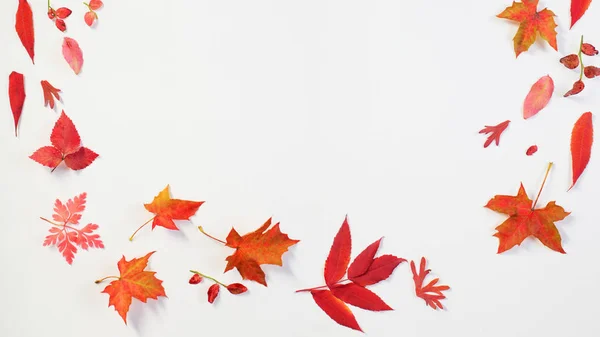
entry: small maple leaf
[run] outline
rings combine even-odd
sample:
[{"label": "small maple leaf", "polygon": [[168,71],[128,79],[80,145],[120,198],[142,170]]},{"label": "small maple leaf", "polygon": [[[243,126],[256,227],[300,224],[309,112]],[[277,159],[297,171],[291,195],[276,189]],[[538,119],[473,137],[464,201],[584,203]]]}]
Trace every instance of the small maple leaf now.
[{"label": "small maple leaf", "polygon": [[479,131],[479,134],[486,134],[491,133],[484,144],[484,148],[487,148],[494,140],[497,146],[499,145],[500,137],[504,131],[505,131],[508,126],[511,120],[507,120],[495,126],[488,126],[486,125],[483,129]]},{"label": "small maple leaf", "polygon": [[127,325],[127,315],[133,297],[144,303],[149,299],[158,299],[158,296],[167,297],[164,289],[162,285],[162,281],[155,277],[156,272],[148,271],[143,270],[147,267],[149,257],[156,252],[151,252],[140,258],[135,258],[128,262],[123,255],[118,264],[118,268],[121,276],[108,276],[94,282],[98,284],[106,279],[115,278],[101,293],[109,294],[109,307],[113,306]]},{"label": "small maple leaf", "polygon": [[43,246],[56,245],[68,263],[72,264],[78,246],[86,251],[89,248],[104,248],[104,244],[101,240],[99,235],[92,232],[100,227],[91,223],[80,229],[73,227],[74,225],[78,225],[82,216],[81,214],[85,209],[86,198],[87,194],[84,193],[71,199],[64,204],[57,198],[54,206],[53,222],[41,216],[41,219],[53,225],[49,230],[50,235],[46,236]]},{"label": "small maple leaf", "polygon": [[501,13],[497,15],[497,17],[511,20],[520,23],[519,28],[514,38],[514,49],[517,57],[523,52],[527,51],[531,45],[535,42],[538,33],[545,40],[546,40],[553,49],[557,50],[557,46],[556,33],[555,29],[557,26],[554,20],[555,15],[552,11],[547,9],[537,12],[537,8],[539,0],[524,0],[521,2],[513,2],[512,6],[508,7]]},{"label": "small maple leaf", "polygon": [[267,230],[271,225],[273,218],[269,218],[260,228],[241,237],[233,227],[226,238],[226,242],[215,238],[207,234],[200,225],[198,228],[201,232],[211,238],[224,244],[228,247],[236,249],[235,253],[226,258],[227,263],[224,273],[236,267],[243,279],[255,281],[267,287],[264,272],[259,265],[267,264],[283,266],[282,256],[290,246],[294,245],[300,241],[291,239],[286,234],[282,233],[277,222],[271,229]]},{"label": "small maple leaf", "polygon": [[189,218],[195,214],[204,201],[191,201],[170,198],[169,185],[167,185],[153,200],[151,204],[144,204],[144,207],[150,212],[156,215],[137,229],[130,238],[129,240],[132,241],[137,232],[151,221],[152,221],[152,229],[159,226],[172,230],[179,230],[173,220],[189,220]]},{"label": "small maple leaf", "polygon": [[417,272],[414,261],[411,261],[410,265],[415,285],[416,296],[425,300],[426,304],[435,310],[438,309],[444,309],[440,301],[446,298],[442,291],[450,290],[450,287],[446,285],[436,285],[439,280],[437,277],[424,286],[423,283],[426,277],[431,271],[430,269],[425,269],[426,265],[426,261],[425,257],[421,257],[419,272]]},{"label": "small maple leaf", "polygon": [[54,87],[47,81],[42,79],[41,84],[43,90],[44,100],[44,106],[48,106],[51,108],[49,109],[54,109],[55,103],[55,99],[59,101],[61,100],[59,93],[61,90]]},{"label": "small maple leaf", "polygon": [[50,138],[52,145],[43,147],[34,152],[29,158],[45,166],[52,168],[52,172],[64,161],[66,166],[73,170],[80,170],[85,168],[91,164],[98,156],[95,152],[85,147],[81,147],[81,140],[77,130],[74,125],[71,119],[62,111],[61,115],[57,121],[52,131]]},{"label": "small maple leaf", "polygon": [[496,228],[497,233],[493,235],[499,239],[498,255],[499,254],[521,244],[527,237],[534,236],[550,249],[564,254],[565,252],[562,247],[560,234],[555,226],[554,222],[562,220],[568,216],[571,212],[567,212],[553,201],[548,203],[545,208],[535,209],[538,200],[551,167],[553,163],[549,163],[544,180],[535,201],[529,199],[522,184],[521,184],[517,196],[497,195],[489,201],[485,207],[492,210],[509,216],[509,218]]}]

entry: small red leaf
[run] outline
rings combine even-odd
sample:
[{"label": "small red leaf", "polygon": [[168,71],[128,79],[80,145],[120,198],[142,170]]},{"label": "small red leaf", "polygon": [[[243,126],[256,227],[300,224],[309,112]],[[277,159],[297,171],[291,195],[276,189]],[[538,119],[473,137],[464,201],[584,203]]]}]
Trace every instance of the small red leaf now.
[{"label": "small red leaf", "polygon": [[21,116],[24,103],[26,96],[24,84],[24,76],[17,72],[13,71],[9,76],[9,99],[14,121],[15,132],[15,136],[17,136],[17,132],[19,121]]},{"label": "small red leaf", "polygon": [[66,23],[61,19],[56,19],[55,22],[56,27],[62,32],[65,32],[67,27],[66,28]]},{"label": "small red leaf", "polygon": [[227,285],[227,289],[231,294],[235,294],[235,295],[244,293],[248,290],[247,287],[240,283],[235,283]]},{"label": "small red leaf", "polygon": [[96,10],[102,7],[103,6],[103,2],[100,0],[91,0],[89,3],[89,8],[93,10]]},{"label": "small red leaf", "polygon": [[325,264],[324,277],[327,285],[334,284],[340,280],[344,275],[350,261],[351,249],[351,235],[349,225],[346,217],[334,240]]},{"label": "small red leaf", "polygon": [[594,56],[599,54],[599,51],[591,44],[587,43],[583,43],[581,47],[581,49],[582,53],[588,56]]},{"label": "small red leaf", "polygon": [[84,18],[85,23],[90,27],[94,24],[95,20],[99,17],[97,15],[94,11],[90,11],[85,13]]},{"label": "small red leaf", "polygon": [[69,17],[72,13],[72,12],[69,8],[63,7],[56,9],[55,14],[58,18],[63,19],[65,19]]},{"label": "small red leaf", "polygon": [[544,108],[545,108],[550,100],[552,95],[554,91],[554,83],[552,79],[548,74],[538,80],[531,88],[528,94],[525,99],[523,107],[523,116],[525,120],[535,115]]},{"label": "small red leaf", "polygon": [[350,280],[359,285],[365,286],[375,284],[379,282],[388,278],[393,272],[399,264],[406,261],[405,259],[397,257],[393,255],[383,255],[376,258],[365,273],[361,275],[354,277],[349,277]]},{"label": "small red leaf", "polygon": [[78,44],[73,38],[65,37],[63,42],[62,49],[63,55],[66,61],[75,73],[75,74],[79,74],[84,63],[82,52]]},{"label": "small red leaf", "polygon": [[585,13],[589,7],[592,1],[593,0],[571,0],[571,6],[570,10],[571,14],[571,27],[569,28],[572,28],[576,22],[578,22]]},{"label": "small red leaf", "polygon": [[60,164],[62,160],[62,156],[61,152],[52,146],[46,146],[39,149],[30,156],[31,159],[43,165],[51,168],[55,168]]},{"label": "small red leaf", "polygon": [[195,274],[190,278],[189,283],[195,285],[195,284],[199,284],[202,280],[203,278],[199,274]]},{"label": "small red leaf", "polygon": [[427,285],[423,286],[423,283],[426,277],[432,270],[425,269],[426,263],[426,259],[422,256],[420,263],[420,268],[418,273],[416,270],[414,260],[410,264],[415,286],[416,297],[417,296],[425,300],[426,304],[435,310],[438,308],[443,310],[443,306],[440,301],[446,298],[442,291],[450,290],[449,286],[443,285],[436,285],[439,280],[437,278],[429,282]]},{"label": "small red leaf", "polygon": [[591,79],[596,77],[600,76],[600,68],[593,66],[587,66],[585,67],[584,68],[584,74],[586,77]]},{"label": "small red leaf", "polygon": [[34,33],[33,14],[30,6],[27,0],[19,0],[19,4],[18,9],[16,14],[16,18],[15,29],[20,39],[22,44],[28,53],[33,63],[34,63],[34,48],[35,40]]},{"label": "small red leaf", "polygon": [[593,141],[593,135],[592,112],[586,112],[577,120],[573,128],[571,138],[572,173],[573,172],[572,184],[569,190],[575,185],[589,162],[591,154],[591,149]]},{"label": "small red leaf", "polygon": [[382,239],[379,239],[370,245],[357,256],[351,264],[348,269],[348,278],[351,279],[358,276],[362,275],[367,272],[372,263],[380,245]]},{"label": "small red leaf", "polygon": [[348,304],[367,310],[374,311],[381,311],[394,310],[386,304],[379,296],[366,288],[354,283],[350,283],[333,287],[330,289],[334,296]]},{"label": "small red leaf", "polygon": [[220,288],[219,284],[215,283],[209,287],[207,294],[208,296],[208,302],[212,304],[218,296]]},{"label": "small red leaf", "polygon": [[565,93],[564,97],[569,97],[569,96],[578,94],[583,91],[583,90],[585,87],[585,85],[583,81],[579,80],[573,83],[572,89],[571,89],[566,93]]},{"label": "small red leaf", "polygon": [[486,134],[491,133],[484,144],[484,148],[487,148],[494,140],[497,146],[499,145],[500,137],[504,131],[505,131],[508,126],[511,120],[507,120],[495,126],[485,126],[484,129],[480,130],[479,133],[482,134]]},{"label": "small red leaf", "polygon": [[561,64],[563,64],[566,68],[570,69],[574,69],[578,67],[579,65],[579,59],[578,55],[574,54],[571,54],[564,57],[559,60]]},{"label": "small red leaf", "polygon": [[73,170],[80,170],[85,168],[89,166],[98,156],[95,152],[85,147],[81,147],[77,152],[65,156],[64,160],[66,165]]},{"label": "small red leaf", "polygon": [[314,290],[310,292],[316,304],[332,319],[339,324],[355,330],[362,331],[349,307],[342,301],[334,296],[330,290]]},{"label": "small red leaf", "polygon": [[60,101],[60,97],[59,93],[61,90],[54,87],[47,81],[42,79],[41,84],[43,90],[44,100],[44,106],[50,106],[51,109],[54,109],[55,103],[55,99]]},{"label": "small red leaf", "polygon": [[527,149],[526,154],[528,156],[530,156],[537,152],[538,148],[537,145],[533,145],[531,146]]}]

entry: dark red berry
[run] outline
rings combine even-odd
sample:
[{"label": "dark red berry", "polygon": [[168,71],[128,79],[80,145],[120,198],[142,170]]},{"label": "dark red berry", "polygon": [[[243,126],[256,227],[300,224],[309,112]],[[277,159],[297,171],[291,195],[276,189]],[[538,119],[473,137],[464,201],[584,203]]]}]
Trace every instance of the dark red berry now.
[{"label": "dark red berry", "polygon": [[598,55],[599,51],[592,45],[587,43],[583,43],[581,50],[584,55],[591,56]]},{"label": "dark red berry", "polygon": [[189,283],[192,284],[199,284],[201,282],[203,278],[198,274],[195,274],[190,278]]},{"label": "dark red berry", "polygon": [[55,20],[55,24],[58,29],[62,32],[65,32],[66,28],[66,22],[65,24],[64,20],[58,18]]},{"label": "dark red berry", "polygon": [[209,287],[207,294],[208,294],[208,301],[209,303],[213,303],[218,295],[219,293],[220,288],[219,284],[217,284],[215,283]]},{"label": "dark red berry", "polygon": [[572,96],[570,95],[575,95],[581,92],[585,87],[584,83],[580,80],[577,80],[573,85],[572,89],[567,92],[564,96],[565,97]]},{"label": "dark red berry", "polygon": [[560,63],[561,63],[566,67],[570,69],[574,69],[578,67],[579,65],[579,57],[575,54],[570,54],[560,59]]},{"label": "dark red berry", "polygon": [[240,283],[235,283],[228,285],[227,288],[228,291],[233,294],[240,294],[245,292],[248,290],[247,287]]}]

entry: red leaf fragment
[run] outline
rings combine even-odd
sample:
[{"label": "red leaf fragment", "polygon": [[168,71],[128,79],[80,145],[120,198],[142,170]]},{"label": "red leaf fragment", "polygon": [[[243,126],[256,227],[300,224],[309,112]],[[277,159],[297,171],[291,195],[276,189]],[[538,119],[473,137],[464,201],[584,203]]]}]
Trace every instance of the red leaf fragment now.
[{"label": "red leaf fragment", "polygon": [[199,284],[202,280],[203,278],[198,274],[192,274],[194,275],[190,278],[189,283],[195,285],[195,284]]},{"label": "red leaf fragment", "polygon": [[426,277],[431,271],[430,269],[425,269],[426,263],[425,257],[422,257],[420,263],[420,268],[418,274],[416,270],[414,260],[410,264],[415,286],[416,297],[417,296],[425,300],[426,304],[435,310],[438,309],[444,309],[440,301],[446,298],[442,291],[450,290],[450,287],[446,285],[436,285],[439,280],[437,277],[424,286],[423,283]]},{"label": "red leaf fragment", "polygon": [[571,17],[571,24],[570,28],[572,28],[576,22],[578,22],[588,9],[592,1],[593,0],[571,0],[571,5],[570,9]]},{"label": "red leaf fragment", "polygon": [[537,145],[533,145],[531,146],[527,149],[526,154],[528,156],[530,156],[537,152],[538,148]]},{"label": "red leaf fragment", "polygon": [[353,283],[331,286],[331,291],[334,296],[346,303],[366,310],[375,311],[383,311],[394,310],[388,305],[376,294],[364,287]]},{"label": "red leaf fragment", "polygon": [[511,120],[507,120],[495,126],[488,126],[486,125],[483,129],[478,132],[481,134],[486,134],[491,133],[484,144],[484,148],[487,148],[494,140],[497,146],[499,145],[500,137],[504,131],[505,131],[508,126]]},{"label": "red leaf fragment", "polygon": [[575,54],[570,54],[560,59],[560,63],[562,63],[566,68],[570,69],[574,69],[578,67],[579,67],[579,56]]},{"label": "red leaf fragment", "polygon": [[219,284],[215,283],[209,287],[207,294],[208,296],[208,302],[212,304],[214,302],[218,295],[219,294],[220,286]]},{"label": "red leaf fragment", "polygon": [[591,149],[593,141],[593,135],[592,112],[587,112],[582,114],[575,124],[572,131],[571,140],[572,171],[573,173],[572,184],[569,190],[574,186],[587,166],[589,162],[591,154]]},{"label": "red leaf fragment", "polygon": [[358,324],[355,317],[347,305],[341,300],[337,298],[328,290],[312,290],[311,293],[316,304],[332,319],[339,324],[362,332],[362,330]]},{"label": "red leaf fragment", "polygon": [[227,285],[227,289],[231,294],[235,294],[235,295],[244,293],[248,290],[247,287],[240,283],[235,283]]},{"label": "red leaf fragment", "polygon": [[586,66],[584,69],[584,74],[586,77],[591,79],[596,77],[600,76],[600,68],[593,66]]},{"label": "red leaf fragment", "polygon": [[588,43],[583,43],[581,49],[582,53],[588,56],[593,56],[598,55],[599,51],[592,45]]},{"label": "red leaf fragment", "polygon": [[17,136],[17,132],[19,121],[21,116],[24,103],[26,96],[24,82],[24,78],[23,74],[13,71],[9,76],[9,99],[14,121],[15,132],[15,136]]},{"label": "red leaf fragment", "polygon": [[585,85],[583,81],[579,80],[573,84],[572,90],[571,88],[567,93],[565,93],[564,97],[570,97],[568,96],[579,94],[585,87]]},{"label": "red leaf fragment", "polygon": [[27,0],[19,0],[19,5],[17,10],[16,17],[15,29],[19,37],[22,44],[26,50],[34,64],[34,48],[35,40],[34,33],[33,14],[30,6]]},{"label": "red leaf fragment", "polygon": [[329,285],[334,284],[341,280],[345,274],[350,261],[351,249],[351,237],[349,225],[346,217],[335,238],[325,263],[324,276],[326,284]]},{"label": "red leaf fragment", "polygon": [[55,99],[59,101],[61,100],[59,93],[61,90],[56,88],[46,80],[42,80],[41,83],[42,88],[44,97],[44,106],[48,106],[51,108],[49,109],[54,109],[55,103]]}]

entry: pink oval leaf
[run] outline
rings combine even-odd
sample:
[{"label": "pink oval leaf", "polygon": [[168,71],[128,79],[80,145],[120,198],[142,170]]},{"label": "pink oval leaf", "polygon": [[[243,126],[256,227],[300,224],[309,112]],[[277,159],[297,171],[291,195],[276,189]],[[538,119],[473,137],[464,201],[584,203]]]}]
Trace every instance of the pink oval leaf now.
[{"label": "pink oval leaf", "polygon": [[528,94],[525,99],[523,107],[523,116],[525,120],[535,115],[543,109],[549,102],[554,90],[554,83],[552,79],[548,74],[538,80],[531,88]]},{"label": "pink oval leaf", "polygon": [[65,59],[69,65],[75,73],[75,74],[79,74],[81,70],[84,61],[83,58],[82,52],[78,44],[73,38],[65,37],[63,42],[62,49],[63,55]]}]

